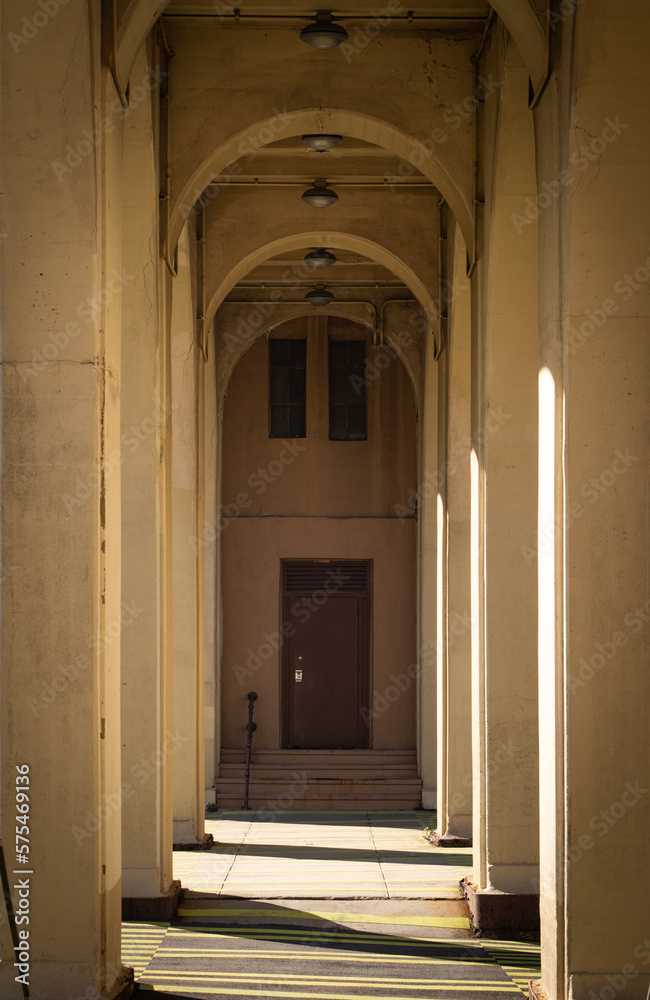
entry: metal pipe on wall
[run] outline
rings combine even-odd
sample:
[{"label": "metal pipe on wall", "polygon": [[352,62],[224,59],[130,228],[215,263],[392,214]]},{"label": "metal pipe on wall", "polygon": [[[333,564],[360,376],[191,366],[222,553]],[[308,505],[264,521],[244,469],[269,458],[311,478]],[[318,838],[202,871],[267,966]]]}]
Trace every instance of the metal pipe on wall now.
[{"label": "metal pipe on wall", "polygon": [[166,72],[166,85],[163,93],[161,89],[160,100],[165,102],[166,111],[165,116],[165,167],[164,190],[160,197],[165,203],[165,228],[163,250],[164,259],[168,269],[173,277],[177,277],[177,260],[172,261],[170,241],[171,231],[171,166],[172,144],[171,113],[171,64],[175,54],[168,43],[162,19],[160,25],[160,36],[164,53],[167,61]]}]

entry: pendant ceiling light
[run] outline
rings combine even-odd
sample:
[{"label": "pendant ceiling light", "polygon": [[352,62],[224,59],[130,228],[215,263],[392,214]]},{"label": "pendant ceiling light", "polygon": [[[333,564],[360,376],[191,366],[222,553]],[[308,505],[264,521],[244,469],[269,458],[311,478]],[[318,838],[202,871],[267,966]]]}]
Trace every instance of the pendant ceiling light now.
[{"label": "pendant ceiling light", "polygon": [[305,295],[305,300],[314,306],[324,306],[330,304],[335,298],[333,294],[322,286],[317,286]]},{"label": "pendant ceiling light", "polygon": [[334,254],[324,248],[319,247],[306,254],[304,258],[304,263],[313,268],[320,269],[326,268],[336,263],[337,259]]},{"label": "pendant ceiling light", "polygon": [[338,196],[335,191],[327,187],[327,181],[319,178],[314,181],[314,186],[303,193],[301,199],[311,207],[322,208],[328,207],[338,201]]},{"label": "pendant ceiling light", "polygon": [[315,22],[304,27],[300,34],[300,39],[316,49],[324,50],[334,48],[348,39],[348,33],[342,26],[333,22],[331,12],[323,11],[318,11],[315,18]]},{"label": "pendant ceiling light", "polygon": [[337,134],[324,134],[306,134],[301,136],[301,140],[305,145],[318,152],[323,152],[331,149],[342,141],[342,136]]}]

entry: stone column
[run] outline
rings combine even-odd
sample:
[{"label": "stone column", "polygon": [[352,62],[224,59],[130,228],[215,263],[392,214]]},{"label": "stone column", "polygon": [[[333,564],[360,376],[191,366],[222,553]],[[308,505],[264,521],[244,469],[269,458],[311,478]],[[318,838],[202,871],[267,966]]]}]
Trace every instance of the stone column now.
[{"label": "stone column", "polygon": [[219,549],[215,527],[218,523],[216,492],[218,459],[217,446],[217,418],[218,408],[216,378],[216,347],[213,326],[210,325],[207,343],[208,357],[204,367],[204,422],[203,445],[204,479],[204,501],[203,522],[198,518],[199,532],[199,544],[203,546],[204,572],[204,711],[205,741],[204,760],[205,776],[204,781],[206,802],[216,803],[214,784],[219,762],[220,740],[220,717],[217,678],[218,647],[217,562]]},{"label": "stone column", "polygon": [[[158,251],[158,182],[150,88],[145,101],[133,103],[125,117],[125,142],[123,172],[123,262],[128,281],[123,297],[122,400],[122,438],[124,458],[122,469],[123,596],[134,618],[122,634],[122,780],[130,787],[123,808],[123,891],[125,916],[166,920],[173,909],[177,888],[172,882],[172,800],[171,783],[176,742],[171,713],[171,647],[169,458],[171,419],[169,341],[165,321],[165,299],[171,279],[163,272]],[[153,74],[143,50],[134,67],[132,79],[141,83]]]},{"label": "stone column", "polygon": [[442,556],[445,562],[445,658],[438,670],[444,669],[444,724],[438,727],[439,761],[444,760],[444,766],[439,766],[437,843],[444,847],[471,843],[472,829],[471,674],[470,509],[470,385],[471,369],[470,346],[470,284],[465,275],[467,251],[458,226],[453,226],[449,238],[451,264],[450,277],[444,290],[448,332],[446,348],[447,390],[444,476],[446,519],[446,544]]},{"label": "stone column", "polygon": [[[538,874],[537,606],[534,548],[537,495],[537,236],[534,222],[517,231],[512,218],[526,195],[534,194],[534,148],[531,117],[528,108],[528,77],[516,48],[497,34],[492,53],[501,82],[500,97],[486,101],[484,112],[486,177],[485,232],[482,269],[484,288],[483,331],[475,359],[480,383],[473,434],[484,495],[476,519],[478,559],[472,570],[480,575],[484,591],[476,611],[483,616],[482,641],[475,677],[480,747],[477,772],[480,808],[474,884],[469,897],[476,927],[489,932],[534,930],[539,921],[536,893]],[[532,558],[525,552],[533,541]]]},{"label": "stone column", "polygon": [[190,239],[196,240],[193,225],[191,233],[186,226],[181,237],[178,254],[178,276],[175,280],[172,314],[172,382],[173,414],[172,483],[174,554],[174,730],[177,745],[174,760],[174,845],[196,845],[204,840],[204,776],[203,643],[204,547],[201,543],[204,502],[203,451],[203,360],[196,337],[196,307],[192,286],[192,264],[197,258],[190,250]]},{"label": "stone column", "polygon": [[[53,25],[44,11],[32,23],[21,6],[3,0],[1,140],[3,217],[1,279],[3,343],[2,348],[2,701],[3,847],[13,887],[13,906],[30,919],[19,924],[30,954],[22,969],[14,967],[13,948],[3,913],[0,994],[21,996],[17,975],[25,975],[33,1000],[63,1000],[95,991],[114,998],[128,986],[120,960],[120,803],[119,635],[128,618],[120,605],[120,461],[119,416],[121,266],[119,256],[119,220],[106,218],[102,206],[119,198],[120,124],[110,106],[115,94],[99,59],[99,21],[90,5],[74,0],[59,9]],[[26,819],[16,848],[16,812]],[[62,909],[75,919],[60,919]]]},{"label": "stone column", "polygon": [[420,553],[419,606],[419,648],[418,655],[419,677],[418,704],[418,763],[422,786],[422,803],[425,809],[435,809],[437,800],[436,784],[437,780],[436,740],[437,716],[437,679],[436,666],[439,648],[437,605],[437,500],[438,442],[438,366],[435,360],[435,341],[432,333],[428,328],[424,335],[424,386],[420,438],[420,462],[418,510],[419,548]]},{"label": "stone column", "polygon": [[[650,267],[647,224],[650,217],[648,122],[650,71],[641,40],[648,38],[646,5],[629,3],[623,21],[610,4],[595,0],[586,12],[580,9],[561,24],[561,52],[571,51],[571,70],[556,59],[557,74],[539,106],[536,125],[539,136],[538,163],[541,189],[559,193],[540,206],[542,258],[540,412],[540,519],[539,523],[541,783],[543,815],[541,849],[542,987],[551,998],[645,1000],[650,984],[650,939],[647,898],[650,885],[650,675],[648,671],[648,640],[650,563],[647,540],[648,390],[650,375]],[[567,123],[568,139],[561,148],[555,139],[558,121]]]}]

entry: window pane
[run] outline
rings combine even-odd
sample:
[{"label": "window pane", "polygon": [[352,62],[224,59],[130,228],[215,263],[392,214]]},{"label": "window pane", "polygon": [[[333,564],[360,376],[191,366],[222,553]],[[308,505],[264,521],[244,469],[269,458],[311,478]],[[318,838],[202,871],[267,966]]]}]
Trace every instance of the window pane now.
[{"label": "window pane", "polygon": [[289,369],[289,403],[304,403],[306,398],[306,368],[296,368],[294,369]]},{"label": "window pane", "polygon": [[357,367],[348,370],[347,387],[348,385],[347,401],[353,403],[360,403],[365,402],[366,394],[366,388],[365,367]]},{"label": "window pane", "polygon": [[331,440],[347,440],[347,407],[343,405],[330,405],[329,417],[330,431],[329,436]]},{"label": "window pane", "polygon": [[356,404],[348,406],[349,436],[349,440],[366,440],[367,436],[366,431],[366,409],[365,405]]},{"label": "window pane", "polygon": [[270,364],[274,366],[286,365],[287,360],[288,341],[284,339],[271,339],[269,342],[269,352]]},{"label": "window pane", "polygon": [[329,385],[330,403],[344,403],[346,400],[347,384],[347,372],[345,368],[332,368],[330,371]]},{"label": "window pane", "polygon": [[329,361],[330,365],[345,365],[347,361],[347,342],[344,341],[330,340],[329,345]]},{"label": "window pane", "polygon": [[289,349],[289,364],[293,367],[305,367],[306,363],[306,340],[302,339],[300,340],[292,339],[288,341]]},{"label": "window pane", "polygon": [[270,411],[270,429],[269,436],[273,438],[278,437],[288,437],[287,420],[287,408],[284,406],[271,406]]},{"label": "window pane", "polygon": [[361,340],[347,342],[348,346],[348,363],[352,365],[362,365],[365,361],[365,341]]},{"label": "window pane", "polygon": [[288,437],[296,438],[306,436],[305,406],[291,406],[288,408],[289,422],[289,430]]},{"label": "window pane", "polygon": [[270,404],[278,404],[287,402],[288,382],[288,369],[280,367],[270,369]]}]

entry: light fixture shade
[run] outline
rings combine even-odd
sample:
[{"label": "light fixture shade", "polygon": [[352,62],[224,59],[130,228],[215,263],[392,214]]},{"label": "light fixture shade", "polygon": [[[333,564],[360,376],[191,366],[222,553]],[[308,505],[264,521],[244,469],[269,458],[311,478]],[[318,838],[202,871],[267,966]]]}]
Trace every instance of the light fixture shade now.
[{"label": "light fixture shade", "polygon": [[305,300],[314,306],[324,306],[330,304],[335,298],[333,294],[322,286],[318,286],[310,291],[305,295]]},{"label": "light fixture shade", "polygon": [[316,21],[304,27],[300,34],[300,39],[314,48],[322,50],[334,48],[348,39],[348,33],[342,26],[333,22],[331,12],[319,11],[316,15]]},{"label": "light fixture shade", "polygon": [[304,192],[301,197],[304,202],[312,207],[321,208],[328,207],[338,201],[338,196],[335,191],[327,187],[327,182],[324,180],[316,180],[313,187]]},{"label": "light fixture shade", "polygon": [[336,263],[337,259],[334,254],[324,248],[319,247],[306,254],[304,258],[304,263],[313,268],[320,269],[326,268]]},{"label": "light fixture shade", "polygon": [[301,141],[307,146],[316,151],[321,152],[327,151],[340,143],[343,137],[337,134],[306,134],[301,136]]}]

